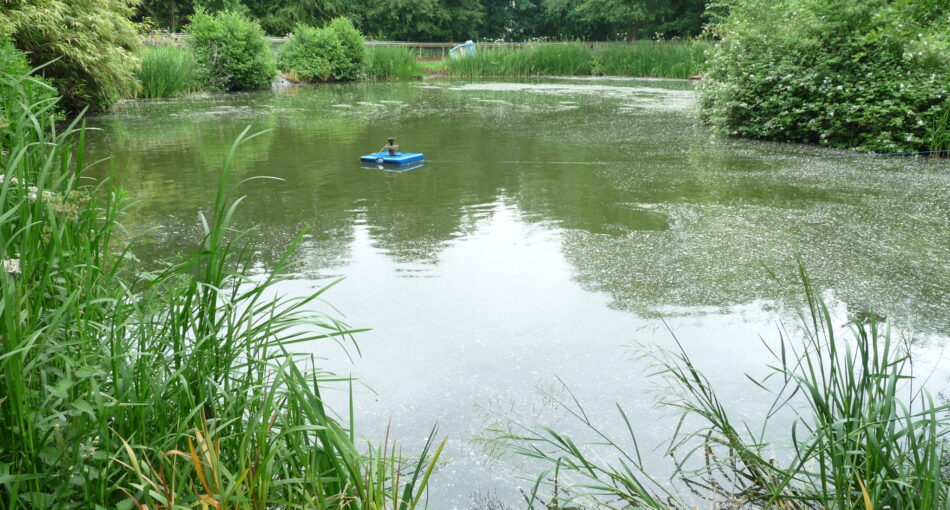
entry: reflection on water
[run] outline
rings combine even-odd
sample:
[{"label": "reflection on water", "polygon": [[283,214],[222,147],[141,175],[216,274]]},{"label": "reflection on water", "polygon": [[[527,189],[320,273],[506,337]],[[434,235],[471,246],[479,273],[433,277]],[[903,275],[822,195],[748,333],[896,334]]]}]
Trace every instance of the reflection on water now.
[{"label": "reflection on water", "polygon": [[[314,347],[335,370],[360,376],[377,392],[361,395],[359,427],[370,435],[382,431],[389,416],[411,445],[437,420],[453,440],[452,458],[433,494],[440,508],[465,507],[474,491],[495,491],[502,501],[517,501],[511,479],[499,466],[486,467],[485,452],[465,440],[479,432],[487,408],[531,409],[534,390],[560,375],[597,414],[608,415],[615,399],[651,417],[641,368],[628,361],[624,344],[670,341],[657,317],[667,316],[683,342],[726,388],[736,388],[738,371],[760,369],[764,354],[757,337],[774,332],[774,322],[798,304],[794,258],[800,254],[819,288],[843,310],[873,310],[942,346],[950,321],[950,179],[946,161],[903,158],[872,158],[807,147],[722,140],[695,126],[693,94],[687,82],[653,80],[551,79],[542,81],[366,83],[293,88],[281,93],[218,95],[148,103],[131,102],[92,123],[103,130],[91,136],[94,152],[114,155],[131,194],[141,204],[126,223],[139,232],[157,226],[138,250],[140,258],[159,257],[189,250],[200,235],[198,214],[211,206],[219,168],[234,138],[247,126],[266,131],[241,148],[231,185],[242,196],[241,223],[258,225],[260,263],[272,263],[300,231],[306,229],[299,275],[284,290],[303,293],[335,275],[348,278],[327,297],[355,325],[375,328],[360,339],[364,356],[353,363],[320,345]],[[402,149],[426,153],[426,165],[401,174],[360,168],[358,157],[383,145],[387,136],[397,136]],[[642,422],[643,435],[662,438],[668,424],[655,420]],[[279,177],[280,181],[241,180],[264,175]]]}]

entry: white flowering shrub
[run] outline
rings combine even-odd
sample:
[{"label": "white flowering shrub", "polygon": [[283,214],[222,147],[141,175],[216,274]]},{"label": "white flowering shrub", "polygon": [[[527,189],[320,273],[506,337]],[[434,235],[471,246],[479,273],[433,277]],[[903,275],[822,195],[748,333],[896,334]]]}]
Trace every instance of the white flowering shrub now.
[{"label": "white flowering shrub", "polygon": [[721,21],[709,30],[721,39],[707,58],[707,73],[700,92],[704,119],[723,133],[742,137],[810,143],[880,152],[940,150],[947,135],[950,39],[950,0],[897,1],[883,0],[729,0],[716,6],[724,11]]}]

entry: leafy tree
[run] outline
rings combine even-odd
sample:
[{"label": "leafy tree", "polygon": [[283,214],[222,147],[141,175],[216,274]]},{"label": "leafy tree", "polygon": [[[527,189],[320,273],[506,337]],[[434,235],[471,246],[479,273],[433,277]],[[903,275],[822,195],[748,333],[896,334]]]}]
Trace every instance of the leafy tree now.
[{"label": "leafy tree", "polygon": [[540,33],[544,21],[539,4],[541,0],[483,0],[484,15],[478,31],[479,38],[498,39],[518,41],[527,39]]},{"label": "leafy tree", "polygon": [[613,29],[603,20],[588,16],[584,16],[580,8],[584,0],[541,0],[541,5],[543,12],[544,25],[538,35],[560,39],[607,40],[612,38]]},{"label": "leafy tree", "polygon": [[186,0],[143,0],[138,3],[136,14],[133,17],[133,19],[148,26],[165,29],[174,32],[178,30],[182,24],[182,20],[194,13],[194,6],[192,1]]},{"label": "leafy tree", "polygon": [[524,40],[537,37],[595,40],[652,36],[658,33],[665,37],[694,35],[700,31],[704,9],[704,0],[358,0],[347,2],[343,0],[141,0],[137,19],[149,21],[160,27],[174,30],[199,7],[207,12],[230,11],[241,12],[258,21],[267,34],[286,35],[297,25],[320,26],[341,15],[350,18],[365,34],[378,39],[417,41],[458,41],[477,38],[488,39]]},{"label": "leafy tree", "polygon": [[629,39],[637,39],[644,23],[649,17],[647,2],[626,0],[585,0],[576,7],[576,13],[580,18],[603,23],[615,28],[619,34],[624,34]]},{"label": "leafy tree", "polygon": [[186,31],[193,37],[192,42],[196,60],[198,82],[211,89],[229,91],[262,89],[268,87],[276,74],[276,69],[272,52],[258,23],[249,19],[245,15],[231,11],[226,11],[209,14],[199,7]]},{"label": "leafy tree", "polygon": [[136,84],[134,72],[139,60],[133,55],[140,45],[135,25],[128,18],[133,13],[131,0],[5,0],[0,14],[0,37],[10,37],[15,46],[26,53],[31,65],[38,66],[49,63],[39,71],[63,96],[62,103],[67,110],[76,111],[86,107],[96,110],[110,106],[123,95],[131,94]]},{"label": "leafy tree", "polygon": [[332,19],[343,14],[343,8],[344,2],[340,0],[245,0],[250,15],[259,20],[262,27],[268,34],[283,36],[291,32],[293,28],[299,25],[322,26]]},{"label": "leafy tree", "polygon": [[372,38],[411,41],[458,41],[477,37],[478,27],[484,13],[479,0],[366,0],[357,6],[352,7],[351,13],[363,32]]},{"label": "leafy tree", "polygon": [[543,5],[546,16],[551,19],[558,35],[572,38],[595,39],[614,39],[621,37],[631,40],[658,34],[664,37],[693,35],[699,33],[704,9],[704,0],[544,0]]},{"label": "leafy tree", "polygon": [[454,41],[461,41],[469,39],[474,39],[477,35],[477,29],[484,15],[484,10],[480,0],[441,0],[440,4],[442,8],[444,21],[443,30],[443,36],[445,40]]}]

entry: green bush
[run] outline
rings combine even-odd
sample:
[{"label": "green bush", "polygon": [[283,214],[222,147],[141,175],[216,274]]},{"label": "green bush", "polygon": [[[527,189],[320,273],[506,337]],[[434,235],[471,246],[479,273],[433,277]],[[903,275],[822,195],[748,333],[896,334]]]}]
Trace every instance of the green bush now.
[{"label": "green bush", "polygon": [[44,66],[40,72],[60,93],[64,107],[73,112],[87,107],[95,110],[107,108],[121,97],[129,95],[135,88],[134,71],[138,63],[134,53],[140,45],[135,26],[128,18],[133,12],[131,0],[86,0],[81,2],[65,0],[7,0],[0,9],[0,36],[9,36],[17,48],[24,52],[33,67]]},{"label": "green bush", "polygon": [[780,2],[761,0],[736,0],[723,21],[715,30],[721,40],[712,52],[701,93],[704,118],[722,132],[743,137],[813,143],[883,152],[929,150],[940,137],[936,130],[948,95],[950,34],[945,1],[825,0],[788,0]]},{"label": "green bush", "polygon": [[278,61],[280,70],[299,80],[305,81],[355,80],[363,75],[366,58],[365,42],[363,37],[347,18],[340,17],[333,20],[326,28],[316,28],[300,25],[295,28],[288,41],[281,49]]},{"label": "green bush", "polygon": [[142,56],[142,63],[135,74],[141,85],[137,97],[148,98],[157,98],[174,97],[183,92],[188,91],[192,87],[194,71],[194,57],[190,49],[177,46],[170,45],[146,49]]},{"label": "green bush", "polygon": [[372,46],[368,52],[366,68],[366,74],[374,79],[387,79],[398,78],[411,79],[423,77],[424,71],[414,55],[408,48],[399,46]]},{"label": "green bush", "polygon": [[316,28],[299,25],[290,36],[287,43],[282,47],[278,61],[280,70],[291,75],[296,79],[302,81],[327,81],[333,78],[338,64],[344,57],[344,50],[339,40],[333,32],[325,28]]},{"label": "green bush", "polygon": [[338,62],[334,72],[336,80],[354,80],[360,78],[363,74],[367,54],[364,37],[347,17],[339,17],[332,20],[328,27],[333,32],[340,43],[342,50],[343,58]]},{"label": "green bush", "polygon": [[258,23],[249,19],[242,14],[230,11],[224,11],[210,14],[200,9],[192,17],[186,31],[193,37],[192,41],[196,65],[196,80],[199,85],[210,90],[234,91],[263,89],[269,86],[276,74],[276,68],[271,50]]}]

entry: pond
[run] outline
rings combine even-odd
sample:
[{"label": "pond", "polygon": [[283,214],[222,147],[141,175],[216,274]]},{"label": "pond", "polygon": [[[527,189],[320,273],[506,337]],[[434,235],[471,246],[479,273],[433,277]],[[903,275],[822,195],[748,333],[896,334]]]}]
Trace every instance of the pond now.
[{"label": "pond", "polygon": [[[304,294],[345,276],[325,297],[351,326],[373,328],[357,337],[361,354],[328,344],[300,347],[323,358],[322,367],[363,381],[355,390],[357,429],[366,438],[381,442],[389,424],[408,452],[417,451],[434,423],[451,442],[430,491],[433,509],[518,506],[527,469],[483,440],[485,427],[542,423],[581,433],[576,421],[551,404],[569,389],[608,433],[624,434],[614,406],[619,401],[630,414],[648,463],[663,473],[662,448],[645,447],[668,439],[676,420],[652,405],[658,393],[639,354],[674,345],[673,333],[738,415],[755,423],[767,400],[754,395],[742,372],[763,373],[780,322],[793,332],[803,293],[797,277],[799,258],[843,326],[849,315],[875,311],[903,335],[916,335],[915,347],[935,386],[945,385],[944,347],[950,330],[950,178],[947,160],[869,156],[812,147],[734,140],[713,136],[698,124],[694,85],[681,81],[582,78],[509,81],[428,80],[419,82],[337,84],[263,93],[197,96],[169,101],[129,102],[91,121],[90,147],[97,156],[112,155],[131,197],[139,203],[125,222],[133,232],[148,232],[135,253],[144,260],[188,252],[200,238],[199,213],[210,210],[221,164],[235,137],[247,126],[262,133],[240,148],[231,184],[235,196],[246,195],[238,222],[257,228],[259,270],[273,264],[299,232],[306,230],[293,279],[281,287],[287,294]],[[357,158],[382,146],[393,135],[404,150],[426,153],[426,165],[403,173],[361,167]],[[329,397],[342,412],[347,402],[343,388]],[[240,181],[252,176],[274,176],[283,180]]]}]

